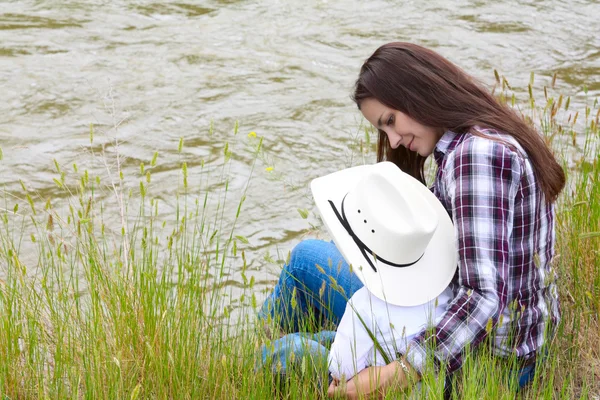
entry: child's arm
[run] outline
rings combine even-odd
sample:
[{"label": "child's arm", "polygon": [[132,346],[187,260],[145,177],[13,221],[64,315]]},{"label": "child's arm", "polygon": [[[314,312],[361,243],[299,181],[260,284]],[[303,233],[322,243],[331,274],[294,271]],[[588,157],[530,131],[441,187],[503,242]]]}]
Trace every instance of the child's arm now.
[{"label": "child's arm", "polygon": [[329,366],[332,377],[341,381],[345,381],[351,378],[357,373],[366,368],[374,346],[372,341],[356,313],[359,313],[369,328],[372,329],[372,321],[370,313],[361,311],[370,309],[368,292],[363,288],[354,294],[347,304],[345,311],[337,329],[334,341],[329,352]]}]

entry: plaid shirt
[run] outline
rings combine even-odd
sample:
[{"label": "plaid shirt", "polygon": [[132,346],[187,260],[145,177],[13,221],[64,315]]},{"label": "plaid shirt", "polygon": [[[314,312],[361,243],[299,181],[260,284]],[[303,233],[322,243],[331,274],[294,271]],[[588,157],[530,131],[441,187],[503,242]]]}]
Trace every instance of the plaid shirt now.
[{"label": "plaid shirt", "polygon": [[554,251],[555,232],[554,225],[554,206],[546,203],[543,193],[538,186],[530,162],[521,147],[512,137],[495,132],[476,128],[480,132],[499,140],[484,139],[470,133],[462,134],[446,132],[437,144],[434,153],[438,168],[432,190],[444,206],[453,220],[458,243],[458,270],[452,282],[454,297],[445,313],[436,322],[435,330],[423,331],[412,340],[405,357],[417,371],[422,372],[426,361],[426,347],[433,347],[436,363],[445,363],[449,373],[461,367],[466,346],[473,348],[489,336],[495,354],[501,356],[513,355],[525,359],[532,357],[545,341],[548,334],[547,327],[554,329],[558,323],[560,314],[555,274],[550,265]]}]

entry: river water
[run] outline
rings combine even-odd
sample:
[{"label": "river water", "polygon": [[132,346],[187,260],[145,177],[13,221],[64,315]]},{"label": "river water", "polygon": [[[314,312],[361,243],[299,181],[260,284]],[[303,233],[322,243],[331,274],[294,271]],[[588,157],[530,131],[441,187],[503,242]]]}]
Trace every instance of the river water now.
[{"label": "river water", "polygon": [[[126,177],[139,177],[139,162],[149,165],[155,151],[159,152],[158,165],[153,172],[151,190],[162,202],[162,218],[175,219],[176,192],[181,192],[181,161],[188,162],[191,183],[199,174],[201,159],[207,162],[206,170],[222,156],[225,141],[232,141],[235,122],[240,121],[231,166],[230,198],[239,198],[250,172],[247,134],[252,131],[263,137],[268,159],[258,162],[237,231],[248,238],[247,254],[257,279],[263,286],[271,284],[279,267],[264,260],[265,253],[285,255],[318,221],[312,214],[307,221],[298,214],[297,208],[313,210],[308,185],[311,179],[357,162],[350,148],[362,119],[349,97],[362,61],[380,45],[389,41],[411,41],[433,48],[487,84],[494,84],[493,68],[504,74],[518,93],[525,93],[532,70],[539,90],[557,73],[556,90],[572,98],[572,109],[588,104],[600,94],[600,3],[596,0],[533,0],[381,1],[315,0],[293,1],[141,1],[1,0],[0,7],[0,143],[4,158],[0,163],[0,184],[7,201],[2,208],[21,202],[21,210],[26,206],[19,179],[39,203],[66,197],[55,183],[54,159],[68,171],[74,162],[106,178],[106,168],[99,160],[100,144],[113,138],[117,124]],[[105,214],[118,214],[116,203],[106,189]],[[90,147],[90,123],[96,131],[95,145]],[[182,153],[177,152],[180,137],[185,139]],[[229,279],[235,283],[241,279],[234,272]]]}]

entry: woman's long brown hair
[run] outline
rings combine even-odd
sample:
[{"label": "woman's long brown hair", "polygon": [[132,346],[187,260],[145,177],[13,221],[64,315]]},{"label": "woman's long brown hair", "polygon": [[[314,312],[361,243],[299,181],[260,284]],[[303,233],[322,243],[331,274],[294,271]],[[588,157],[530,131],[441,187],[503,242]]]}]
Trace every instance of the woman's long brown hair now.
[{"label": "woman's long brown hair", "polygon": [[[471,132],[476,135],[483,136],[471,128],[475,126],[490,128],[514,137],[526,152],[532,165],[535,175],[547,201],[554,202],[565,184],[565,174],[541,135],[508,106],[499,102],[478,82],[452,63],[434,51],[411,43],[395,42],[381,46],[365,62],[360,71],[353,98],[359,108],[363,99],[374,98],[386,106],[402,112],[421,124],[426,126],[460,133]],[[385,133],[379,130],[377,161],[389,160],[399,166],[402,170],[425,183],[423,170],[425,158],[401,146],[396,149],[392,149]]]}]

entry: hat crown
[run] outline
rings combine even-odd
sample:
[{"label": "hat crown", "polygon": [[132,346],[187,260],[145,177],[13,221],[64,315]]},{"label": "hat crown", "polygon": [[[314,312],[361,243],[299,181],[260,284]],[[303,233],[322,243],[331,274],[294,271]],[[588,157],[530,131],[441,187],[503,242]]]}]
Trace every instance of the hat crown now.
[{"label": "hat crown", "polygon": [[436,196],[424,185],[413,177],[403,172],[393,163],[386,161],[374,164],[349,168],[312,180],[311,187],[316,205],[328,230],[345,260],[355,268],[355,273],[373,295],[386,302],[401,306],[417,306],[432,300],[446,288],[455,275],[458,258],[455,230],[448,212]]},{"label": "hat crown", "polygon": [[424,253],[438,225],[438,216],[436,211],[429,202],[415,187],[416,182],[391,163],[385,163],[364,176],[356,184],[347,194],[344,200],[343,209],[347,221],[355,235],[379,258],[395,264],[409,264],[418,260]]}]

